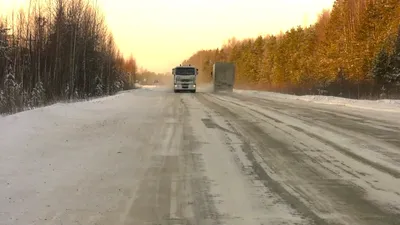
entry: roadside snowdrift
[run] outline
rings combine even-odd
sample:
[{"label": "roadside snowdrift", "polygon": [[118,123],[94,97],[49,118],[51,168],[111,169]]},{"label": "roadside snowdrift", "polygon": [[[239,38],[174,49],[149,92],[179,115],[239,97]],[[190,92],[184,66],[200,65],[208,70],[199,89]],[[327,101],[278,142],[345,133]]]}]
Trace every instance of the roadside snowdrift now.
[{"label": "roadside snowdrift", "polygon": [[377,100],[358,100],[329,96],[325,96],[309,95],[299,96],[286,94],[271,92],[256,91],[242,90],[234,90],[234,92],[246,95],[250,95],[270,99],[276,99],[299,100],[316,103],[323,104],[337,105],[356,108],[371,110],[391,112],[400,112],[400,100],[391,100],[387,99]]},{"label": "roadside snowdrift", "polygon": [[[96,224],[96,221],[111,220],[103,224],[113,224],[119,220],[120,212],[126,208],[120,203],[126,201],[127,195],[141,178],[137,172],[142,165],[140,150],[146,146],[140,137],[143,127],[148,128],[144,124],[159,116],[161,101],[150,92],[145,90],[136,90],[132,92],[125,92],[115,95],[83,102],[69,103],[60,103],[7,116],[0,117],[0,224],[14,224],[18,225],[29,224],[78,224],[71,221],[80,221],[84,224]],[[146,107],[141,107],[151,99],[154,104]],[[94,221],[89,223],[88,218]]]}]

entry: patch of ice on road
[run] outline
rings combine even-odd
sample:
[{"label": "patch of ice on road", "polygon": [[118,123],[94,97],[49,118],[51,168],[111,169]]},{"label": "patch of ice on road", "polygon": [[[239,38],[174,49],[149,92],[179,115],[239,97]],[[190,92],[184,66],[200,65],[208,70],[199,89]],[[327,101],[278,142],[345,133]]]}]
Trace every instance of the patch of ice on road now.
[{"label": "patch of ice on road", "polygon": [[330,96],[308,95],[299,96],[272,92],[260,91],[238,90],[234,90],[234,92],[242,94],[257,96],[259,97],[277,99],[275,98],[294,100],[299,100],[323,104],[339,105],[349,107],[372,110],[391,112],[400,112],[400,100],[392,100],[388,99],[376,100],[357,100],[338,97]]}]

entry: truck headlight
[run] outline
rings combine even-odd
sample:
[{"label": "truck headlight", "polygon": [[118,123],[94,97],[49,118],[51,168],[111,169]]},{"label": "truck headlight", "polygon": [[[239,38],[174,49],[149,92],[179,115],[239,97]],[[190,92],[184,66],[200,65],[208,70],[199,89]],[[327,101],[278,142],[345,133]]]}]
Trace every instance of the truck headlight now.
[{"label": "truck headlight", "polygon": [[196,86],[194,83],[193,85],[194,89]]}]

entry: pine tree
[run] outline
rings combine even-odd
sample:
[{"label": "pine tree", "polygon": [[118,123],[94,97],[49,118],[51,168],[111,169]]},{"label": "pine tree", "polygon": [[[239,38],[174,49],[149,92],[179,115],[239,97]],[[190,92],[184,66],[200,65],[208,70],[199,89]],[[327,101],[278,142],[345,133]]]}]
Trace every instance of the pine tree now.
[{"label": "pine tree", "polygon": [[400,82],[400,26],[399,26],[397,38],[395,43],[395,47],[393,52],[391,56],[390,57],[389,63],[390,79],[392,83],[398,85]]},{"label": "pine tree", "polygon": [[388,81],[387,77],[390,72],[389,65],[389,55],[385,49],[382,49],[375,60],[374,65],[372,71],[373,78],[375,79],[378,85],[382,86],[388,83]]},{"label": "pine tree", "polygon": [[4,94],[6,101],[6,107],[8,111],[9,112],[13,113],[17,112],[17,98],[19,90],[19,88],[14,75],[11,64],[9,66],[5,81],[4,82],[5,93]]}]

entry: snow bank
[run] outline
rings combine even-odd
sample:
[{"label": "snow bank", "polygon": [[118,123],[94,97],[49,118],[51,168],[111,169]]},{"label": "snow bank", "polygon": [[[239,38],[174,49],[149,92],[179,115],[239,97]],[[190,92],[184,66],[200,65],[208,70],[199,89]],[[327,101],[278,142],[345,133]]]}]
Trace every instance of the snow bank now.
[{"label": "snow bank", "polygon": [[125,92],[115,95],[83,102],[69,103],[60,103],[49,106],[26,111],[0,118],[0,224],[77,224],[79,220],[83,224],[96,224],[83,219],[91,218],[95,221],[108,218],[118,221],[119,215],[116,211],[125,209],[120,203],[127,200],[123,193],[130,191],[136,184],[140,178],[135,172],[142,165],[141,156],[136,155],[144,145],[140,138],[134,138],[143,125],[147,116],[156,117],[160,111],[159,105],[144,108],[140,107],[149,101],[150,94],[141,89],[130,92]]},{"label": "snow bank", "polygon": [[391,100],[387,99],[377,100],[357,100],[338,97],[330,96],[308,95],[299,96],[279,93],[271,92],[256,91],[242,90],[234,90],[234,92],[242,94],[255,96],[263,98],[274,99],[278,98],[282,99],[295,100],[299,100],[316,103],[322,104],[326,104],[337,105],[356,108],[371,110],[391,112],[400,112],[400,100]]}]

